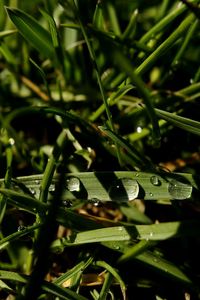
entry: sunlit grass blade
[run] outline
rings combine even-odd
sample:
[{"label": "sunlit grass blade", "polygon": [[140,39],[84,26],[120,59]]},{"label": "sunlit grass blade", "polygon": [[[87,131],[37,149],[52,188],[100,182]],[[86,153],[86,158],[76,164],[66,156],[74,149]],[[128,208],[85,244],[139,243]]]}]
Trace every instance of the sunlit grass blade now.
[{"label": "sunlit grass blade", "polygon": [[46,57],[50,58],[50,59],[54,58],[55,53],[51,38],[49,32],[44,29],[34,18],[21,10],[15,8],[7,7],[6,8],[6,9],[10,18],[18,30],[27,41],[42,54]]},{"label": "sunlit grass blade", "polygon": [[16,59],[12,52],[10,50],[4,42],[3,41],[0,45],[0,52],[8,63],[12,65],[16,65],[17,61],[16,63]]},{"label": "sunlit grass blade", "polygon": [[135,9],[130,18],[130,20],[126,28],[121,36],[122,40],[124,40],[128,38],[129,39],[133,39],[135,35],[136,31],[136,27],[138,14],[138,9]]},{"label": "sunlit grass blade", "polygon": [[[70,238],[63,238],[55,240],[51,245],[51,249],[55,251],[60,248],[61,249],[65,247],[81,245],[81,244],[94,243],[129,241],[136,239],[146,240],[151,241],[158,241],[165,240],[170,238],[192,236],[198,236],[198,229],[196,232],[195,229],[200,228],[200,222],[196,221],[186,221],[184,222],[167,222],[155,224],[147,225],[118,226],[91,230],[77,233],[78,234],[74,233]],[[138,251],[134,250],[134,254]]]},{"label": "sunlit grass blade", "polygon": [[86,260],[84,262],[84,260],[79,263],[74,267],[54,280],[54,284],[58,285],[62,285],[64,282],[68,281],[72,277],[78,273],[83,273],[83,272],[93,261],[93,257],[91,256]]},{"label": "sunlit grass blade", "polygon": [[110,31],[113,31],[115,34],[120,36],[121,35],[121,31],[120,26],[118,20],[117,14],[115,9],[115,5],[113,5],[112,1],[106,1],[106,2],[102,4],[105,6],[105,10],[108,16],[108,20],[109,20],[111,26]]},{"label": "sunlit grass blade", "polygon": [[0,31],[0,39],[4,39],[3,38],[11,35],[16,33],[18,31],[16,30],[6,30],[4,31]]},{"label": "sunlit grass blade", "polygon": [[200,135],[200,122],[187,118],[171,113],[167,112],[162,110],[156,109],[156,112],[159,117],[169,122],[175,126],[192,133],[196,135]]}]

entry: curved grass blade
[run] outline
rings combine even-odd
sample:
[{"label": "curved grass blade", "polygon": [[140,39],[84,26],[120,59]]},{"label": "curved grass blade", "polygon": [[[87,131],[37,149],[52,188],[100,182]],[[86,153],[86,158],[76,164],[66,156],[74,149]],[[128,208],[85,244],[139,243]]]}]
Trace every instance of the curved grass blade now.
[{"label": "curved grass blade", "polygon": [[117,270],[110,265],[104,261],[99,261],[95,262],[95,265],[106,269],[109,273],[113,274],[112,275],[120,285],[123,297],[123,299],[126,299],[126,293],[125,295],[126,289],[126,287],[124,282],[118,273]]},{"label": "curved grass blade", "polygon": [[0,39],[4,39],[3,38],[11,35],[17,32],[17,30],[3,30],[5,31],[0,31]]},{"label": "curved grass blade", "polygon": [[141,156],[139,152],[131,145],[129,145],[127,141],[109,129],[105,127],[101,126],[99,126],[100,130],[101,130],[110,138],[121,147],[125,149],[129,155],[130,155],[137,166],[148,169],[152,169],[153,167],[151,164],[150,160],[149,160],[143,156]]},{"label": "curved grass blade", "polygon": [[171,113],[158,109],[156,109],[156,112],[159,117],[165,120],[182,129],[192,133],[196,135],[200,135],[200,122],[187,118]]},{"label": "curved grass blade", "polygon": [[96,32],[96,36],[99,40],[100,44],[103,45],[103,50],[105,55],[110,57],[109,58],[111,62],[122,72],[126,74],[130,79],[133,85],[134,84],[135,85],[144,102],[145,106],[146,106],[148,115],[152,124],[152,132],[155,144],[155,145],[159,145],[160,141],[160,134],[159,127],[156,114],[152,103],[152,95],[150,91],[140,76],[139,72],[133,68],[132,63],[123,53],[122,49],[119,48],[116,43],[113,42],[111,38],[106,38],[100,33]]},{"label": "curved grass blade", "polygon": [[28,195],[20,193],[17,192],[9,189],[1,188],[0,189],[0,193],[8,197],[8,201],[9,203],[18,207],[23,208],[31,212],[36,213],[37,211],[40,212],[44,212],[48,206],[45,204],[40,202],[34,198]]},{"label": "curved grass blade", "polygon": [[152,252],[151,251],[147,251],[140,254],[134,258],[136,260],[142,263],[147,265],[152,268],[161,275],[162,275],[171,279],[175,281],[178,281],[183,283],[189,285],[193,284],[190,278],[178,267],[174,264],[162,257],[160,257],[156,255]]},{"label": "curved grass blade", "polygon": [[17,232],[15,232],[4,238],[0,240],[0,250],[2,250],[8,246],[11,242],[20,238],[26,235],[31,233],[32,232],[36,229],[40,227],[43,224],[39,223],[41,224],[35,224],[31,226],[29,226],[25,228],[24,229]]},{"label": "curved grass blade", "polygon": [[31,16],[21,10],[14,8],[6,7],[7,12],[10,18],[16,27],[25,39],[35,48],[42,54],[46,57],[50,58],[50,59],[54,58],[55,53],[51,38],[51,36],[48,31],[47,31]]},{"label": "curved grass blade", "polygon": [[[115,104],[118,100],[131,90],[134,89],[134,86],[130,84],[129,84],[125,86],[120,88],[118,91],[112,93],[110,97],[108,99],[108,105],[111,106]],[[95,112],[93,112],[89,118],[90,121],[93,122],[105,111],[105,107],[103,103]]]},{"label": "curved grass blade", "polygon": [[[86,300],[88,299],[84,297],[69,289],[65,288],[63,288],[53,283],[52,283],[45,281],[44,281],[42,285],[42,290],[45,292],[52,294],[54,296],[62,298],[60,299],[69,300]],[[4,279],[9,281],[22,283],[23,284],[27,283],[29,276],[21,275],[15,272],[0,270],[0,279]]]},{"label": "curved grass blade", "polygon": [[82,261],[74,267],[53,281],[55,285],[61,285],[65,282],[69,280],[70,280],[70,278],[78,274],[79,273],[83,273],[84,270],[92,263],[93,259],[93,258],[91,255],[87,260],[83,261]]},{"label": "curved grass blade", "polygon": [[[149,268],[150,268],[157,273],[166,278],[168,278],[176,282],[180,282],[189,286],[193,286],[193,283],[189,277],[177,266],[168,260],[163,257],[159,256],[155,254],[149,250],[145,250],[147,251],[141,253],[136,256],[134,256],[133,260],[135,260]],[[103,242],[102,244],[107,247],[112,249],[118,252],[123,253],[127,252],[132,246],[127,245],[127,243],[122,241],[120,242]]]},{"label": "curved grass blade", "polygon": [[184,19],[180,25],[172,32],[170,36],[166,39],[156,48],[154,52],[149,55],[140,65],[136,70],[136,73],[141,75],[148,71],[155,63],[155,62],[169,50],[179,38],[183,36],[190,26],[194,20],[195,16],[191,14],[184,18]]}]

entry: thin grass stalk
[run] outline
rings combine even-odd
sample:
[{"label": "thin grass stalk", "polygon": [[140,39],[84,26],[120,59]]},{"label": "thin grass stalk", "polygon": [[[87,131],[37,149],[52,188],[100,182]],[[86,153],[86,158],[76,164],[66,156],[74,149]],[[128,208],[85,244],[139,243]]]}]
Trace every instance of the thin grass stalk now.
[{"label": "thin grass stalk", "polygon": [[191,25],[184,39],[184,41],[181,46],[177,53],[172,62],[172,66],[175,66],[179,61],[188,46],[190,41],[193,36],[195,31],[197,28],[199,24],[199,20],[197,18]]},{"label": "thin grass stalk", "polygon": [[62,150],[66,142],[67,138],[67,134],[66,129],[63,129],[58,138],[54,147],[51,157],[50,157],[44,172],[41,184],[41,189],[39,199],[39,201],[43,202],[47,202],[48,194],[49,187],[51,183],[56,167],[56,165],[60,156],[62,152]]},{"label": "thin grass stalk", "polygon": [[[73,0],[76,13],[81,29],[83,35],[87,45],[91,60],[93,64],[99,87],[102,97],[103,103],[104,103],[107,116],[108,120],[108,124],[112,131],[115,131],[112,119],[112,115],[110,111],[106,96],[102,82],[99,70],[97,63],[96,56],[92,46],[90,42],[83,24],[79,15],[79,12],[74,0]],[[117,145],[116,146],[117,154],[120,165],[122,162],[120,152]]]},{"label": "thin grass stalk", "polygon": [[189,14],[182,22],[178,27],[177,29],[173,31],[173,32],[162,44],[157,47],[155,51],[146,58],[140,66],[136,69],[136,73],[141,75],[148,71],[153,64],[162,56],[163,56],[166,51],[173,46],[176,41],[187,31],[189,27],[192,23],[194,19],[195,18],[193,14]]}]

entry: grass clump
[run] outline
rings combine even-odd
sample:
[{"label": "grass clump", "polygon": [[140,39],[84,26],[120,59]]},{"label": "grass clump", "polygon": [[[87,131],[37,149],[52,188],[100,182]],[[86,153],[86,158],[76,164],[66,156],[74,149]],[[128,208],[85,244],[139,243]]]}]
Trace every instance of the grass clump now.
[{"label": "grass clump", "polygon": [[0,0],[0,121],[1,125],[0,144],[0,298],[10,299],[132,299],[133,295],[138,299],[199,299],[199,172],[199,142],[198,101],[200,88],[199,47],[199,1],[156,1],[149,3],[142,1],[61,1],[32,1],[15,4]]}]

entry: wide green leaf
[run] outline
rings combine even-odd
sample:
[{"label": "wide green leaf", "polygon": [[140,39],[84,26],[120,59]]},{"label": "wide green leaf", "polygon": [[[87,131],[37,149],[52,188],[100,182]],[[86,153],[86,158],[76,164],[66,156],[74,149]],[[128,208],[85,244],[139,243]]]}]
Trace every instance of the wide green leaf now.
[{"label": "wide green leaf", "polygon": [[46,57],[51,59],[54,58],[54,49],[52,41],[51,36],[48,31],[43,28],[34,18],[21,10],[14,8],[7,7],[6,9],[9,16],[12,21],[21,34],[27,41],[29,43],[35,48],[42,54]]}]

